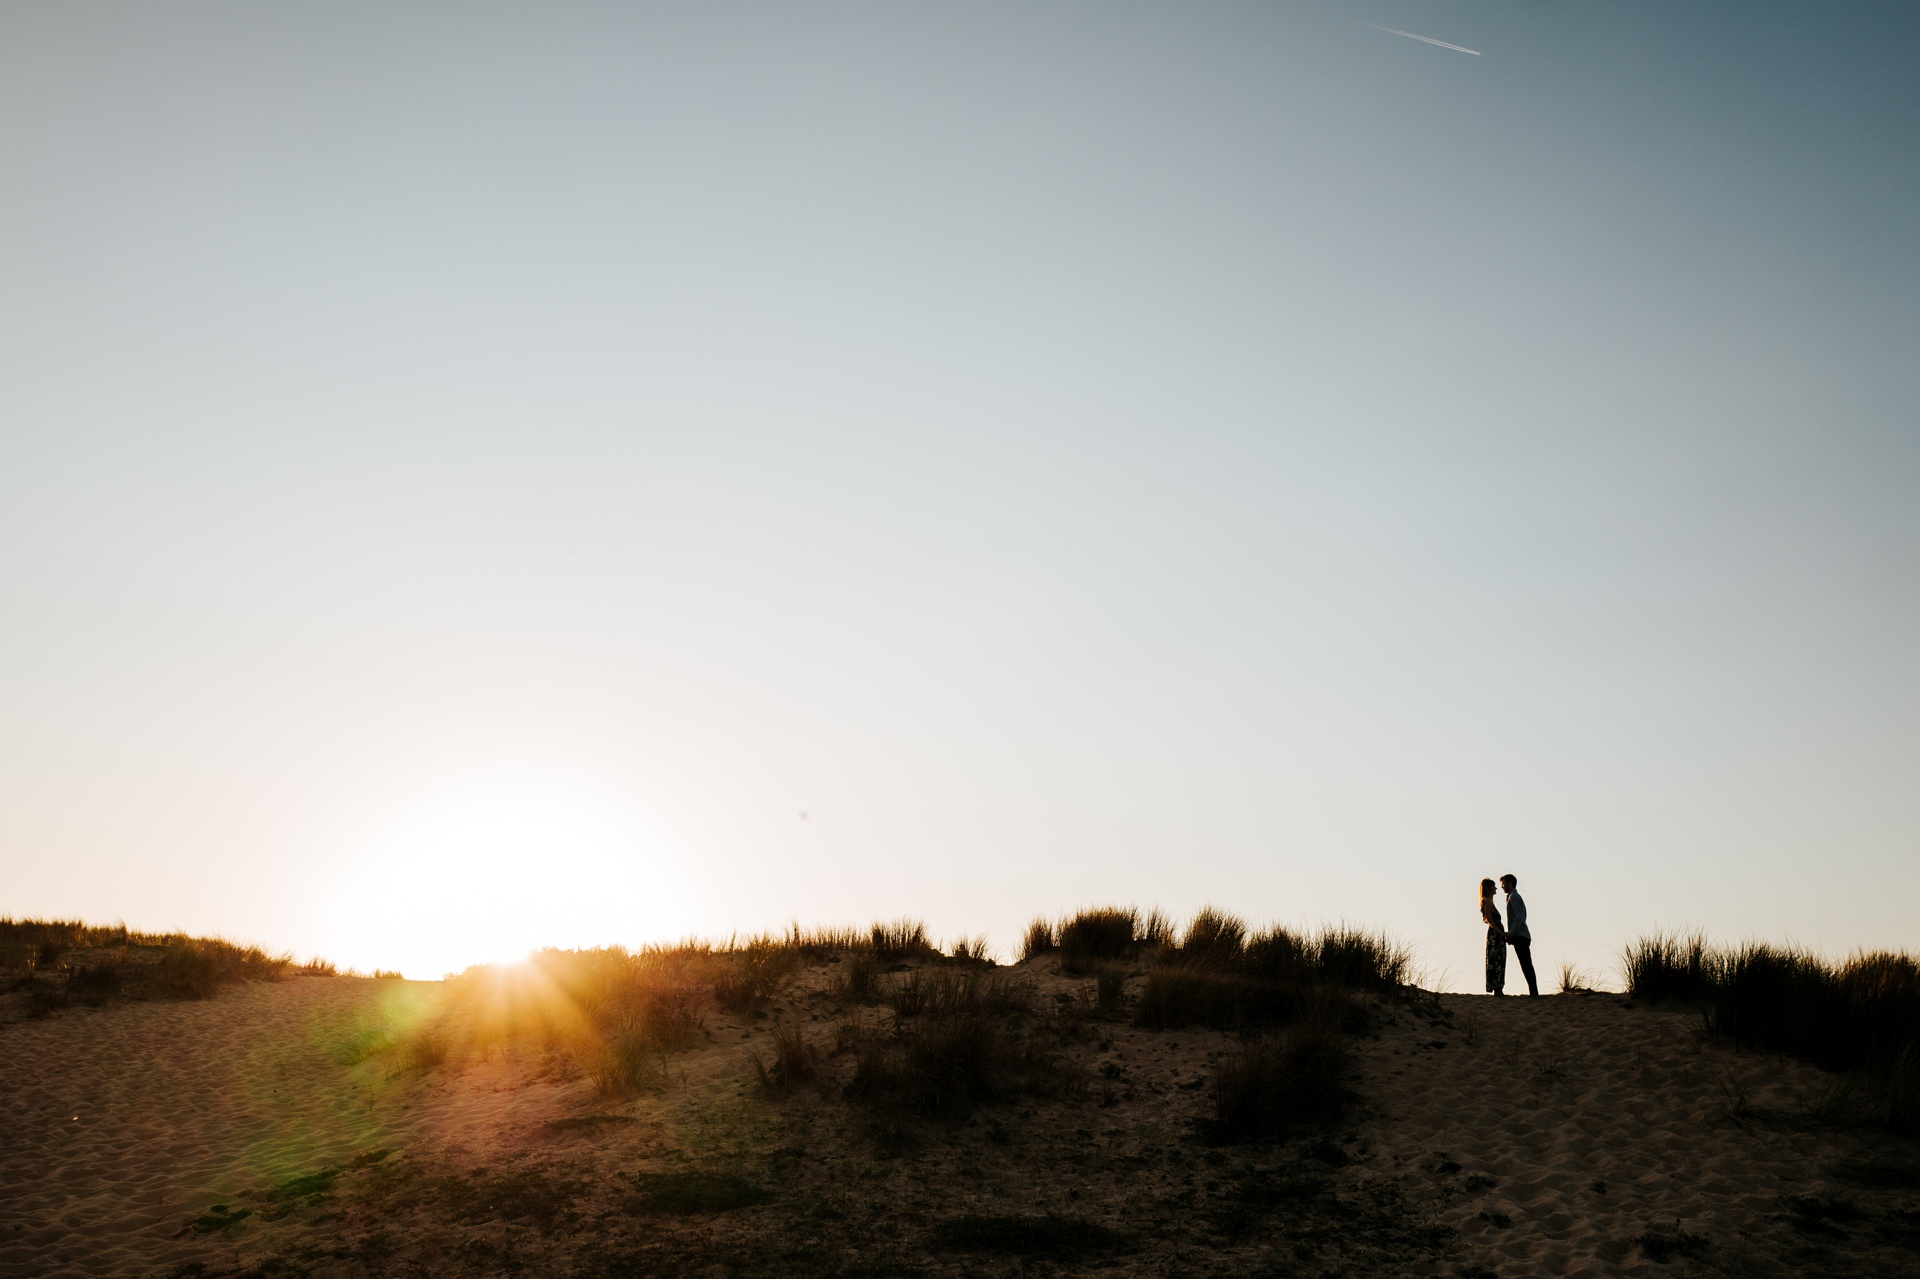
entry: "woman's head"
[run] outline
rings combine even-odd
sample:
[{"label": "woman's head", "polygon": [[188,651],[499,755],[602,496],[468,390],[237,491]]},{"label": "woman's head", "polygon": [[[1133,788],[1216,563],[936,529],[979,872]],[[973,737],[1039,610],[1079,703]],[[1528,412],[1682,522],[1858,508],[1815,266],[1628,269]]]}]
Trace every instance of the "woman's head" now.
[{"label": "woman's head", "polygon": [[1497,887],[1495,881],[1489,878],[1483,878],[1480,884],[1480,898],[1484,901],[1490,899],[1494,896]]}]

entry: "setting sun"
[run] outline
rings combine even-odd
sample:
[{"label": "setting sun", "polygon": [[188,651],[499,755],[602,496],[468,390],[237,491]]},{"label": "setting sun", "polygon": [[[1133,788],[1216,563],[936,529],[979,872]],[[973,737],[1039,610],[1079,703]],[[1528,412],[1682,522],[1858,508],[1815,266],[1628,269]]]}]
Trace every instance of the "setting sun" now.
[{"label": "setting sun", "polygon": [[515,961],[535,948],[658,940],[684,931],[692,890],[681,858],[660,832],[603,800],[546,786],[473,784],[423,803],[371,836],[344,875],[329,904],[329,928],[339,961],[366,969],[395,967],[412,977],[431,978],[475,964]]}]

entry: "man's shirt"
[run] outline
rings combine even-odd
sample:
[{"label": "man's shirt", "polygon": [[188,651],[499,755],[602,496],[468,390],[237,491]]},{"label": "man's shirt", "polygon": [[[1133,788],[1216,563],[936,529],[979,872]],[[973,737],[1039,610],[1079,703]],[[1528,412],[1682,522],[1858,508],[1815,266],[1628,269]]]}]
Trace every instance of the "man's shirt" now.
[{"label": "man's shirt", "polygon": [[1507,896],[1507,931],[1511,940],[1530,943],[1531,939],[1527,923],[1527,916],[1525,904],[1521,896],[1516,892],[1509,892]]}]

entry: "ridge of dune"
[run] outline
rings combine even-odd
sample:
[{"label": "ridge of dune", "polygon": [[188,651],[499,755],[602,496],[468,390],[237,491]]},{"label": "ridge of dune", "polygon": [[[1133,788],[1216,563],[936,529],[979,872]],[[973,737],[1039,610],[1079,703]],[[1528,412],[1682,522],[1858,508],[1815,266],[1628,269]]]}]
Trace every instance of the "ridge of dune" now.
[{"label": "ridge of dune", "polygon": [[[965,1124],[931,1125],[913,1148],[882,1149],[850,1119],[834,1075],[782,1102],[761,1095],[747,1060],[783,1024],[828,1043],[825,969],[812,966],[761,1016],[713,1013],[695,1047],[673,1057],[666,1087],[625,1101],[596,1097],[587,1081],[535,1053],[499,1051],[427,1072],[400,1072],[361,1051],[369,1034],[416,1017],[441,997],[439,985],[331,977],[237,986],[204,1003],[126,1003],[0,1026],[0,1273],[23,1276],[239,1275],[269,1263],[284,1274],[360,1275],[403,1263],[415,1273],[669,1274],[699,1255],[724,1273],[897,1273],[1320,1274],[1347,1271],[1433,1275],[1896,1274],[1920,1268],[1920,1204],[1913,1185],[1855,1186],[1835,1179],[1847,1166],[1911,1167],[1916,1143],[1812,1118],[1834,1079],[1798,1062],[1735,1051],[1706,1037],[1695,1014],[1595,993],[1523,999],[1428,995],[1381,1001],[1371,1030],[1355,1041],[1357,1107],[1336,1133],[1279,1147],[1208,1148],[1192,1134],[1210,1106],[1205,1082],[1237,1041],[1221,1031],[1153,1031],[1087,1016],[1065,1050],[1081,1073],[1063,1096],[993,1105]],[[1050,1260],[943,1251],[925,1242],[960,1212],[1089,1220],[1129,1244]],[[733,1211],[683,1218],[635,1218],[631,1185],[662,1170],[734,1169],[766,1190]],[[1040,959],[1016,970],[1063,1009],[1081,1009],[1087,984]],[[1675,1239],[1682,1251],[1657,1259],[1640,1237]]]}]

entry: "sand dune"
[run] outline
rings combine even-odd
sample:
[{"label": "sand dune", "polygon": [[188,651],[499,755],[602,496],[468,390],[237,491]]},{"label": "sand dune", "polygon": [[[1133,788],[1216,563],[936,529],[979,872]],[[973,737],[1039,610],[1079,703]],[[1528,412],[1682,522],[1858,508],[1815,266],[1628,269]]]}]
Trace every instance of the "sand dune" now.
[{"label": "sand dune", "polygon": [[[711,1014],[700,1046],[672,1058],[668,1087],[627,1101],[604,1100],[563,1064],[533,1052],[501,1052],[412,1073],[365,1051],[380,1029],[410,1022],[439,995],[436,985],[321,977],[237,987],[206,1003],[126,1003],[0,1026],[0,1274],[94,1276],[235,1273],[269,1260],[283,1273],[358,1274],[1007,1273],[1563,1275],[1920,1273],[1920,1200],[1908,1174],[1915,1144],[1810,1117],[1833,1079],[1798,1063],[1737,1053],[1704,1037],[1697,1016],[1605,995],[1388,1001],[1357,1047],[1359,1105],[1339,1132],[1282,1147],[1208,1148],[1192,1127],[1210,1108],[1207,1079],[1235,1038],[1210,1031],[1151,1032],[1081,1013],[1087,983],[1057,975],[1046,958],[1023,971],[1074,1020],[1075,1081],[1063,1096],[991,1106],[964,1124],[931,1126],[906,1150],[879,1147],[837,1092],[847,1065],[830,1062],[821,1084],[776,1103],[753,1086],[746,1057],[776,1025],[798,1023],[825,1048],[834,1022],[815,969],[759,1018]],[[933,1245],[939,1224],[967,1212],[1091,1222],[1084,1250],[1037,1257]],[[732,1212],[650,1210],[635,1194],[650,1173],[734,1171],[760,1189]],[[1873,1186],[1836,1179],[1849,1167],[1880,1171]]]},{"label": "sand dune", "polygon": [[[1795,1199],[1858,1195],[1858,1189],[1836,1184],[1831,1169],[1864,1156],[1898,1154],[1899,1144],[1864,1131],[1823,1126],[1807,1117],[1834,1084],[1833,1078],[1799,1062],[1736,1052],[1711,1042],[1695,1012],[1632,1005],[1619,996],[1573,995],[1536,999],[1449,996],[1440,1002],[1451,1018],[1408,1036],[1388,1037],[1366,1054],[1370,1116],[1363,1129],[1384,1175],[1395,1175],[1438,1220],[1458,1229],[1462,1253],[1502,1275],[1645,1275],[1670,1271],[1630,1240],[1649,1232],[1702,1237],[1716,1265],[1768,1274],[1783,1248],[1810,1264],[1809,1240],[1836,1241],[1790,1208]],[[1861,1256],[1892,1268],[1861,1273],[1918,1272],[1920,1253],[1881,1250],[1864,1237],[1847,1240]]]}]

